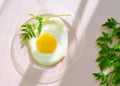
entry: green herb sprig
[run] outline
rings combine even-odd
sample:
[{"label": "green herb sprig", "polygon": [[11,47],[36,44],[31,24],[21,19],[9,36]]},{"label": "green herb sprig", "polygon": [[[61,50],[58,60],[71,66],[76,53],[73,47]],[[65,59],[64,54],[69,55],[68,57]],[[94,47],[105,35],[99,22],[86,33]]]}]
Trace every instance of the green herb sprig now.
[{"label": "green herb sprig", "polygon": [[66,16],[70,16],[70,14],[62,14],[54,15],[46,16],[44,17],[39,15],[29,14],[31,16],[36,20],[37,20],[38,24],[37,22],[38,26],[37,27],[37,32],[34,31],[36,27],[34,27],[34,24],[30,23],[23,24],[21,27],[22,35],[22,42],[24,43],[28,41],[30,39],[34,37],[36,37],[40,35],[43,25],[43,23],[49,19],[49,18],[53,17]]},{"label": "green herb sprig", "polygon": [[[113,18],[109,18],[103,25],[102,23],[102,27],[107,27],[107,29],[111,29],[106,32],[102,32],[102,36],[101,36],[98,38],[97,38],[96,42],[99,47],[100,47],[99,56],[96,60],[97,63],[98,61],[98,65],[100,69],[100,72],[94,73],[92,74],[97,78],[95,79],[100,80],[100,85],[109,86],[118,86],[120,83],[120,27],[119,25],[120,23],[118,22]],[[118,43],[114,44],[112,43],[116,40],[114,39],[117,38]],[[110,71],[107,73],[105,73],[106,68],[107,69]]]},{"label": "green herb sprig", "polygon": [[39,35],[41,31],[43,24],[43,17],[39,15],[37,15],[37,16],[33,14],[28,14],[38,21],[39,24],[37,29],[38,31],[37,35],[38,34]]},{"label": "green herb sprig", "polygon": [[22,42],[25,42],[33,37],[36,37],[34,30],[34,28],[32,24],[26,23],[28,24],[24,24],[20,27],[22,27],[21,32],[22,30]]}]

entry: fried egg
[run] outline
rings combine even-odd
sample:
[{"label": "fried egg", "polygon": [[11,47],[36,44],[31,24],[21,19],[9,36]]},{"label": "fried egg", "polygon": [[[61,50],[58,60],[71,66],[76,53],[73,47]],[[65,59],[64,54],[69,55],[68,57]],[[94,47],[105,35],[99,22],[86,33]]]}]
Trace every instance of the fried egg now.
[{"label": "fried egg", "polygon": [[[64,24],[64,23],[60,18],[56,17],[52,17],[50,18],[46,21],[44,22],[41,32],[39,36],[35,38],[31,38],[29,41],[29,45],[34,59],[36,62],[44,66],[50,66],[55,64],[59,62],[66,56],[68,48],[68,36],[67,29]],[[36,32],[37,32],[36,28],[35,31]]]}]

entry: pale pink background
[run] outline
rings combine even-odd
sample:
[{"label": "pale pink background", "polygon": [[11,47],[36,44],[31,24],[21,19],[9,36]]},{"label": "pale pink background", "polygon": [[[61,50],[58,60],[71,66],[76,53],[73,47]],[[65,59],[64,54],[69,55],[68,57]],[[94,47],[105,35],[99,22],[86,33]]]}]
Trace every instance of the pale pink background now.
[{"label": "pale pink background", "polygon": [[[106,19],[110,17],[114,17],[120,21],[120,0],[0,0],[0,86],[99,86],[96,81],[94,77],[93,78],[92,73],[98,71],[97,62],[96,64],[95,60],[98,55],[97,52],[98,52],[98,48],[95,43],[95,39],[99,36],[101,31],[100,29],[101,27],[100,26]],[[54,83],[48,84],[40,84],[29,82],[28,82],[21,77],[16,71],[13,66],[11,60],[10,52],[11,42],[16,29],[14,26],[16,25],[19,20],[20,17],[27,11],[36,7],[38,7],[36,6],[43,8],[48,8],[53,7],[57,9],[65,9],[72,13],[73,14],[77,14],[79,17],[79,21],[77,25],[81,27],[83,29],[78,29],[76,32],[77,36],[81,38],[81,35],[78,34],[81,32],[86,35],[86,39],[85,48],[83,54],[81,55],[79,60],[73,66],[65,75],[65,78],[60,81]]]}]

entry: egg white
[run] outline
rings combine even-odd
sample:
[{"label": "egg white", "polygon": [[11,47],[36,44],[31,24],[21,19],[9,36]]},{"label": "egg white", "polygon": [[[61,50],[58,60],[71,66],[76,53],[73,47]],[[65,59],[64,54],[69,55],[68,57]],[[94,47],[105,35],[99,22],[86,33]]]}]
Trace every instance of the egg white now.
[{"label": "egg white", "polygon": [[45,33],[49,33],[53,35],[56,39],[57,41],[57,45],[56,50],[52,53],[48,54],[39,52],[37,49],[36,44],[37,38],[33,38],[29,40],[29,43],[30,47],[33,57],[37,63],[38,63],[45,66],[49,66],[54,64],[58,62],[64,57],[65,57],[66,54],[68,49],[68,36],[67,29],[64,24],[62,20],[60,18],[54,17],[52,18],[51,18],[45,22],[44,21],[44,26],[43,24],[42,30],[40,36]]}]

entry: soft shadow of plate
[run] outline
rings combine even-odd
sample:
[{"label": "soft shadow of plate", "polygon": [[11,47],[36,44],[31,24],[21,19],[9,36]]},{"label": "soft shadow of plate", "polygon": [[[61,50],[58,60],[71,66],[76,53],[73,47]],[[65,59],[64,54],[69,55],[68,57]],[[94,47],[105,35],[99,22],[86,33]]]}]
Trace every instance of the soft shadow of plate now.
[{"label": "soft shadow of plate", "polygon": [[78,42],[79,37],[76,37],[75,29],[79,29],[78,28],[74,28],[77,26],[72,26],[73,21],[76,20],[76,21],[80,18],[76,15],[74,15],[61,17],[64,23],[68,30],[68,52],[66,57],[61,61],[57,64],[53,66],[49,67],[45,67],[36,63],[32,58],[32,56],[29,47],[27,43],[23,45],[22,41],[21,43],[21,38],[20,33],[21,35],[20,26],[25,23],[32,20],[30,16],[27,14],[32,13],[38,15],[44,15],[48,14],[52,15],[61,14],[66,14],[65,11],[61,10],[52,10],[44,9],[44,12],[40,11],[40,9],[35,9],[28,12],[24,15],[23,16],[18,23],[18,25],[16,27],[17,30],[16,31],[14,37],[12,41],[11,50],[11,56],[13,65],[18,73],[25,78],[33,82],[44,83],[49,83],[57,81],[63,78],[66,71],[70,66],[77,61],[79,57],[80,59],[80,55],[82,52],[84,47],[85,41],[85,37],[84,35],[80,35],[82,36],[80,42]]}]

